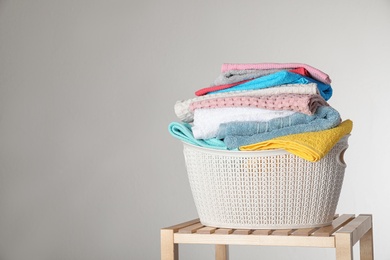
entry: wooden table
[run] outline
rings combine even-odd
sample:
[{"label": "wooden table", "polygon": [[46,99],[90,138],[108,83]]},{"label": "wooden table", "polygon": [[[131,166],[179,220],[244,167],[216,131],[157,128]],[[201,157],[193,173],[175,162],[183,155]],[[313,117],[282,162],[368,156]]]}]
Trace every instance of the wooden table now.
[{"label": "wooden table", "polygon": [[356,218],[354,214],[344,214],[340,216],[336,215],[331,225],[319,228],[289,229],[279,229],[273,230],[257,229],[253,230],[245,229],[231,229],[210,227],[202,225],[198,219],[161,229],[161,260],[178,260],[178,249],[179,244],[211,244],[215,245],[215,260],[229,260],[228,245],[247,245],[270,246],[291,246],[308,247],[335,248],[337,260],[353,260],[353,246],[360,240],[360,260],[373,260],[373,244],[372,221],[372,215],[366,214],[360,214]]}]

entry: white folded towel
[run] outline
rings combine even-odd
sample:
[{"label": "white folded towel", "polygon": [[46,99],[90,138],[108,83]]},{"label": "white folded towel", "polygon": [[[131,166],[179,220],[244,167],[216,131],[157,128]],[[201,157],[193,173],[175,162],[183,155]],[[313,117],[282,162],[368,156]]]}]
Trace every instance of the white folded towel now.
[{"label": "white folded towel", "polygon": [[275,118],[283,117],[292,115],[297,112],[284,110],[282,111],[248,107],[226,107],[224,108],[196,109],[194,112],[194,119],[192,128],[193,136],[197,139],[206,139],[213,138],[217,136],[218,128],[221,123],[226,123],[236,121],[252,121],[265,122]]}]

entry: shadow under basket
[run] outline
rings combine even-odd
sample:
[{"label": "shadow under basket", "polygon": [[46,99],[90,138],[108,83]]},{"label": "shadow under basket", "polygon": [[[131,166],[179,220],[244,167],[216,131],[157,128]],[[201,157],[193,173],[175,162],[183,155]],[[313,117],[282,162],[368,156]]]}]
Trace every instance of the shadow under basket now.
[{"label": "shadow under basket", "polygon": [[331,224],[335,213],[344,177],[346,165],[343,158],[344,153],[348,146],[348,136],[345,136],[336,144],[326,156],[317,162],[311,162],[283,150],[255,151],[230,151],[210,149],[183,143],[186,166],[193,197],[201,223],[207,226],[225,228],[250,229],[285,229],[319,227]]}]

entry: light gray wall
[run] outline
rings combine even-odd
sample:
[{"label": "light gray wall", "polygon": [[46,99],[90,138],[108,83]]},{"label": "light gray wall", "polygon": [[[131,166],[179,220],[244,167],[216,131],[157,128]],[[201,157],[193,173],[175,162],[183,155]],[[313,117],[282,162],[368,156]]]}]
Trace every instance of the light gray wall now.
[{"label": "light gray wall", "polygon": [[[335,1],[281,1],[185,1],[181,0],[99,1],[1,0],[0,5],[0,260],[103,259],[159,259],[159,228],[197,217],[185,170],[180,142],[169,135],[167,129],[169,122],[177,120],[172,109],[176,100],[194,97],[194,91],[211,83],[218,74],[223,62],[300,62],[309,64],[328,73],[333,80],[334,95],[329,103],[344,117],[354,120],[354,128],[346,158],[348,166],[338,209],[339,213],[374,213],[375,252],[377,259],[390,259],[387,243],[390,189],[388,164],[390,139],[388,109],[390,86],[388,77],[390,54],[390,0]],[[249,247],[231,247],[231,259],[313,259],[314,254],[317,260],[334,259],[334,249],[320,249]],[[213,246],[181,246],[182,259],[213,259]]]}]

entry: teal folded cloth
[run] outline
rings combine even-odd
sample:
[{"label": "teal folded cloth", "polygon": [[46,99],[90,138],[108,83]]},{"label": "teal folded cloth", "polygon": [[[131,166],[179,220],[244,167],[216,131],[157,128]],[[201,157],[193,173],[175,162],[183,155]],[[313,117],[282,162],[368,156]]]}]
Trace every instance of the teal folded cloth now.
[{"label": "teal folded cloth", "polygon": [[186,123],[172,122],[171,124],[170,122],[168,129],[170,133],[173,137],[177,138],[184,142],[203,147],[208,148],[216,149],[225,150],[227,149],[226,144],[221,140],[215,138],[207,139],[195,139],[192,132],[190,124]]},{"label": "teal folded cloth", "polygon": [[217,139],[223,139],[228,149],[234,149],[246,145],[260,142],[272,139],[281,136],[306,132],[315,132],[333,128],[340,124],[341,120],[339,112],[330,106],[320,106],[314,115],[309,115],[301,113],[295,113],[289,116],[273,119],[267,122],[232,122],[220,124],[217,135]]},{"label": "teal folded cloth", "polygon": [[332,89],[330,85],[321,82],[314,79],[284,70],[278,72],[257,78],[249,81],[242,84],[237,85],[233,87],[211,92],[207,94],[212,94],[226,92],[235,91],[250,90],[267,88],[281,85],[290,84],[303,84],[316,83],[321,96],[326,100],[329,100],[332,95]]}]

